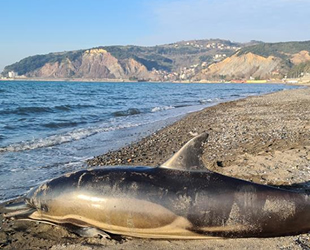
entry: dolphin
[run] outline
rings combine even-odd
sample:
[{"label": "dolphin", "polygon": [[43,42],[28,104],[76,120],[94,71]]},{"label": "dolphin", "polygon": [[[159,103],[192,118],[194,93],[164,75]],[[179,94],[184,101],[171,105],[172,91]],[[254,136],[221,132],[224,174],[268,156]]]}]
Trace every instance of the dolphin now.
[{"label": "dolphin", "polygon": [[18,219],[27,219],[66,226],[73,226],[86,235],[102,234],[128,236],[143,238],[166,239],[197,239],[239,237],[268,237],[298,234],[310,231],[310,201],[308,195],[269,186],[257,184],[216,173],[205,168],[202,159],[204,144],[209,136],[206,132],[191,140],[184,146],[170,159],[159,167],[113,167],[89,169],[66,174],[62,176],[51,180],[31,190],[24,198],[22,203],[8,205],[5,217],[14,217]]}]

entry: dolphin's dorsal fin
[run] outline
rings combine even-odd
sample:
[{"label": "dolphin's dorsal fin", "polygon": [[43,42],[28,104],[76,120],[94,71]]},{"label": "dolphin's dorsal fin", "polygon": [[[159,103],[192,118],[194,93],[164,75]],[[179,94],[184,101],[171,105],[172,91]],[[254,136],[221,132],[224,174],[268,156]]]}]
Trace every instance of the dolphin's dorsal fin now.
[{"label": "dolphin's dorsal fin", "polygon": [[202,161],[203,145],[206,141],[208,137],[208,133],[204,133],[195,137],[189,141],[173,156],[167,161],[160,166],[160,168],[178,169],[181,170],[207,170],[204,165]]}]

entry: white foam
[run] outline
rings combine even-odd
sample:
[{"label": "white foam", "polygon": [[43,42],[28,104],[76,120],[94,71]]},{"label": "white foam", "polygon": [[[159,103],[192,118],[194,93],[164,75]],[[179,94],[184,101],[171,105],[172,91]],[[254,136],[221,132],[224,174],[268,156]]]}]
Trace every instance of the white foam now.
[{"label": "white foam", "polygon": [[0,152],[16,152],[35,149],[39,148],[50,147],[83,139],[96,134],[99,133],[128,128],[143,125],[138,123],[139,124],[126,124],[117,126],[109,127],[99,127],[83,129],[79,129],[68,132],[64,134],[54,135],[44,138],[36,139],[28,141],[24,141],[4,147],[0,147]]},{"label": "white foam", "polygon": [[[198,101],[202,104],[215,102],[214,101],[214,100],[210,99],[203,99],[201,100]],[[215,101],[216,101],[217,100],[215,100]]]},{"label": "white foam", "polygon": [[151,112],[154,112],[152,113],[156,112],[168,110],[176,108],[172,106],[163,106],[161,107],[155,107],[151,109]]}]

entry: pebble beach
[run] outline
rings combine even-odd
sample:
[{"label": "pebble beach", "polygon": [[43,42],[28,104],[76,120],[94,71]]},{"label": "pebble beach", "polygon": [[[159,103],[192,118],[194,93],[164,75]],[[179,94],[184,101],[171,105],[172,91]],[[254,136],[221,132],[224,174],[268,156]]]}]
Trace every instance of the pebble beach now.
[{"label": "pebble beach", "polygon": [[[203,160],[206,168],[219,173],[257,183],[278,186],[303,192],[310,193],[310,88],[300,88],[302,89],[289,90],[222,103],[188,115],[179,121],[156,132],[151,135],[118,150],[101,155],[87,161],[89,168],[97,166],[125,165],[158,166],[167,160],[194,136],[207,131],[209,135],[208,141],[204,146]],[[0,248],[9,249],[144,249],[277,249],[310,249],[310,234],[271,238],[223,239],[175,241],[126,238],[121,237],[111,240],[100,238],[83,238],[69,232],[62,227],[27,221],[15,221],[2,218],[3,206],[0,206]]]}]

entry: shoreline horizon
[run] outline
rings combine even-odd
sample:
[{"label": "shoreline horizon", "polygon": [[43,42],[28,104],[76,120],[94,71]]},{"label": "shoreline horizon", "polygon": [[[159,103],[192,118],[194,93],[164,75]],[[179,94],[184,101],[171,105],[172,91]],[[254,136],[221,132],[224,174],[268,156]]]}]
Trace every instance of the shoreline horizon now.
[{"label": "shoreline horizon", "polygon": [[203,80],[197,81],[188,80],[180,81],[141,81],[125,79],[124,80],[120,79],[93,79],[77,78],[73,79],[65,78],[56,78],[58,79],[52,78],[26,78],[24,79],[0,79],[0,83],[3,82],[41,82],[64,82],[73,83],[77,82],[94,83],[148,83],[152,84],[152,83],[175,84],[234,84],[257,85],[270,85],[274,84],[276,85],[299,86],[310,86],[310,81],[293,83],[285,82],[281,80],[266,80],[266,82],[257,82],[253,81],[249,82],[243,81],[240,82],[230,81]]},{"label": "shoreline horizon", "polygon": [[246,82],[246,80],[238,82],[234,81],[209,80],[205,80],[195,81],[191,80],[169,81],[159,81],[151,80],[153,81],[142,80],[118,79],[111,79],[109,78],[105,79],[97,78],[93,79],[89,78],[19,78],[8,78],[6,79],[0,79],[0,82],[6,81],[10,82],[11,81],[17,81],[15,82],[23,81],[27,82],[30,81],[41,82],[39,81],[46,82],[96,82],[101,83],[99,82],[116,83],[136,83],[140,82],[149,83],[199,83],[204,84],[215,83],[222,84],[220,83],[226,84],[224,83],[231,84],[280,84],[297,86],[300,84],[294,84],[286,83],[279,79],[277,80],[262,80],[267,82],[261,82],[259,81],[255,82],[254,80],[251,82]]}]

